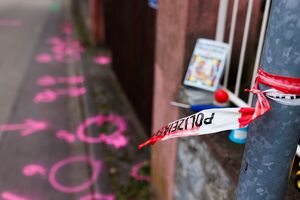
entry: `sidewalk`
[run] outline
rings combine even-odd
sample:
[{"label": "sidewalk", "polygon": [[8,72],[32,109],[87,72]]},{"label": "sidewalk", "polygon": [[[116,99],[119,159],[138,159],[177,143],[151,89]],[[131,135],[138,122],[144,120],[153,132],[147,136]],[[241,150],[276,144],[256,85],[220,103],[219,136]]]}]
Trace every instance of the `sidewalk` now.
[{"label": "sidewalk", "polygon": [[29,59],[27,70],[15,103],[10,120],[7,124],[1,124],[0,156],[1,160],[0,171],[0,191],[1,199],[8,200],[24,199],[41,200],[78,199],[83,200],[102,199],[106,200],[121,199],[150,199],[150,184],[149,149],[137,150],[137,145],[146,140],[146,135],[139,123],[131,107],[121,89],[110,67],[111,59],[108,51],[104,50],[96,54],[89,54],[72,35],[72,26],[66,19],[63,7],[60,12],[52,12],[48,18],[41,34],[37,39],[34,50]]}]

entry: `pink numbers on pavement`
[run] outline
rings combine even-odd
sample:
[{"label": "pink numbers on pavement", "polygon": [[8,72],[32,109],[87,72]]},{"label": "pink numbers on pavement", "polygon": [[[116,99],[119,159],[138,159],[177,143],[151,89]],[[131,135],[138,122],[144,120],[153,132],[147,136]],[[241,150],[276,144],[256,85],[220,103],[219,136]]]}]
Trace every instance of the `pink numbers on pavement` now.
[{"label": "pink numbers on pavement", "polygon": [[33,103],[49,103],[53,102],[57,100],[59,96],[63,96],[76,97],[80,96],[86,93],[86,89],[83,87],[76,88],[74,87],[70,87],[72,88],[60,89],[47,89],[43,91],[36,94],[33,101],[35,102]]},{"label": "pink numbers on pavement", "polygon": [[55,77],[48,75],[46,75],[39,78],[38,77],[37,84],[40,86],[52,86],[56,84],[79,84],[84,82],[84,77],[82,76],[77,76],[59,77]]}]

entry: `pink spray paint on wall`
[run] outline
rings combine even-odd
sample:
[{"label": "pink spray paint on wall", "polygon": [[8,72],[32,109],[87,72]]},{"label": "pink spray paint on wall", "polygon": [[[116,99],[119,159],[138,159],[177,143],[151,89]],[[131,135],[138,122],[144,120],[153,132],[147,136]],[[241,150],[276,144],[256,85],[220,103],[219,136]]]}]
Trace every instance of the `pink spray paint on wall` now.
[{"label": "pink spray paint on wall", "polygon": [[20,131],[22,137],[23,136],[27,136],[37,132],[42,131],[48,128],[48,126],[47,122],[43,121],[40,121],[32,119],[25,119],[24,123],[20,124],[8,124],[0,125],[0,131]]},{"label": "pink spray paint on wall", "polygon": [[35,102],[33,103],[49,103],[53,102],[57,100],[59,96],[63,96],[76,97],[80,96],[86,93],[86,89],[83,87],[75,88],[77,87],[70,87],[72,88],[62,89],[47,89],[41,92],[38,92],[35,96],[33,101]]},{"label": "pink spray paint on wall", "polygon": [[59,77],[55,77],[48,75],[44,75],[46,76],[39,77],[37,81],[37,84],[40,86],[52,86],[56,84],[67,84],[72,85],[79,84],[84,82],[84,77],[82,76],[77,76]]}]

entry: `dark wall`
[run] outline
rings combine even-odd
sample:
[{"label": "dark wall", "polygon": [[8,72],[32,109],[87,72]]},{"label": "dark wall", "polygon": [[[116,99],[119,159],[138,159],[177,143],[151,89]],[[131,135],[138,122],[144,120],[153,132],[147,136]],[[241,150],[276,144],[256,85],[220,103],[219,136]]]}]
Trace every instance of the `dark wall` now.
[{"label": "dark wall", "polygon": [[155,25],[156,11],[149,7],[147,0],[106,0],[104,6],[106,30],[106,40],[112,52],[113,60],[113,67],[121,84],[144,126],[149,133],[151,129],[152,105],[153,91],[153,74],[155,35]]}]

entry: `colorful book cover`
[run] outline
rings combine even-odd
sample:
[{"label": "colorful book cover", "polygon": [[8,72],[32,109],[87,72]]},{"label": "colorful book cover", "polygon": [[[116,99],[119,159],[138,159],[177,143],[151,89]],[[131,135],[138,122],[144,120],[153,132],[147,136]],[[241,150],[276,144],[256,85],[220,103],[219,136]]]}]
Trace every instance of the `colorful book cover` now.
[{"label": "colorful book cover", "polygon": [[227,53],[229,48],[228,44],[212,40],[204,39],[198,39],[190,62],[188,68],[184,81],[184,85],[190,86],[203,89],[210,91],[214,91],[217,89],[221,76],[223,72],[226,60]]}]

